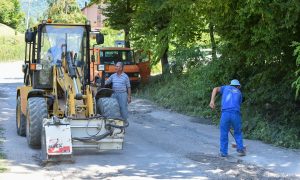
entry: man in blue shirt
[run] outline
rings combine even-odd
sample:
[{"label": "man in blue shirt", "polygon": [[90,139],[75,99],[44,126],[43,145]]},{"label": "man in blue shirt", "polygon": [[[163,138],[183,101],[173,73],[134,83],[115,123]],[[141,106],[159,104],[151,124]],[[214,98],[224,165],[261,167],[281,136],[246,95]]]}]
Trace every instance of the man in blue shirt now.
[{"label": "man in blue shirt", "polygon": [[131,87],[130,83],[129,78],[123,71],[123,64],[122,62],[118,62],[115,66],[116,73],[112,74],[105,82],[105,85],[108,85],[112,83],[112,88],[114,91],[112,97],[116,98],[119,104],[120,108],[121,115],[123,119],[127,120],[128,116],[128,105],[131,101]]},{"label": "man in blue shirt", "polygon": [[219,87],[215,87],[212,92],[210,104],[211,109],[215,109],[215,98],[218,92],[222,95],[221,108],[222,111],[220,123],[220,155],[225,158],[228,154],[228,133],[230,129],[231,125],[233,127],[234,131],[234,137],[237,144],[237,151],[240,156],[245,156],[245,150],[243,144],[242,130],[242,126],[240,108],[242,101],[242,94],[240,90],[239,90],[241,86],[239,81],[235,79],[233,79],[230,84],[231,85],[227,85]]},{"label": "man in blue shirt", "polygon": [[63,50],[64,52],[63,46],[65,46],[65,40],[61,38],[60,39],[56,39],[56,41],[55,46],[51,47],[48,51],[48,55],[49,54],[51,58],[52,56],[52,60],[51,64],[53,65],[55,64],[57,65],[61,64],[62,60],[62,56]]}]

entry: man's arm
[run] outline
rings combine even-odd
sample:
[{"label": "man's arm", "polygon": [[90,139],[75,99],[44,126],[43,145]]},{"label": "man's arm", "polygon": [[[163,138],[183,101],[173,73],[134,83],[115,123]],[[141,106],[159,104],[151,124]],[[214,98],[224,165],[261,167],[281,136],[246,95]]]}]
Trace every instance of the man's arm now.
[{"label": "man's arm", "polygon": [[[112,76],[114,75],[112,75],[106,80],[105,81],[105,86],[111,84],[112,80]],[[103,76],[102,78],[104,78]]]},{"label": "man's arm", "polygon": [[131,101],[131,88],[129,87],[127,88],[128,98],[128,105]]},{"label": "man's arm", "polygon": [[126,85],[127,89],[128,101],[128,105],[131,101],[131,86],[130,81],[128,76],[126,74]]},{"label": "man's arm", "polygon": [[215,87],[212,92],[211,96],[211,100],[209,105],[213,110],[215,107],[215,98],[218,92],[219,94],[220,90],[220,87]]}]

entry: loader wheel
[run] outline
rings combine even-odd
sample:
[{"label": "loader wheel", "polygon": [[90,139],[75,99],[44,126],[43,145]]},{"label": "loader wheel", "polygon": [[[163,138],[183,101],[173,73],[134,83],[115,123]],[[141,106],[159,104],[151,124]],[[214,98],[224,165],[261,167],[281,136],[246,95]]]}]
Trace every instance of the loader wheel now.
[{"label": "loader wheel", "polygon": [[48,117],[47,106],[46,101],[44,98],[40,97],[33,97],[28,99],[27,107],[27,111],[26,118],[27,116],[26,131],[27,141],[28,145],[32,147],[33,148],[40,148],[41,144],[41,140],[42,124],[43,119]]},{"label": "loader wheel", "polygon": [[106,117],[120,118],[121,117],[119,105],[117,101],[117,99],[109,97],[104,97],[106,98],[99,98],[97,104],[99,110],[101,115],[105,116]]},{"label": "loader wheel", "polygon": [[26,119],[24,114],[22,113],[21,108],[21,102],[20,97],[19,95],[17,99],[16,112],[16,124],[17,134],[20,136],[26,136]]}]

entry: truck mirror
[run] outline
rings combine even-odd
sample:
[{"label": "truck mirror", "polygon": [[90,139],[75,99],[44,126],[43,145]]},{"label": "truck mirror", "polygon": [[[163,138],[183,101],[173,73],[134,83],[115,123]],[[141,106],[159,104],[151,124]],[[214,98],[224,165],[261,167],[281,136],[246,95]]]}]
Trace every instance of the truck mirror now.
[{"label": "truck mirror", "polygon": [[99,44],[103,44],[104,42],[104,35],[100,33],[98,34],[96,34],[96,43]]},{"label": "truck mirror", "polygon": [[25,41],[26,43],[31,42],[35,41],[34,40],[34,32],[28,31],[26,31],[25,36]]}]

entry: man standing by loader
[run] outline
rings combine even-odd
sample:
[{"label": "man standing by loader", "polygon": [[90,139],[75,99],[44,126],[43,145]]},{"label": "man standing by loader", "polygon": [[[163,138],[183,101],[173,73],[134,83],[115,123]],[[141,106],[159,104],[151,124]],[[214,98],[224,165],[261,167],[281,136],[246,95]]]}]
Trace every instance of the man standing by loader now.
[{"label": "man standing by loader", "polygon": [[120,108],[121,115],[123,119],[127,120],[128,116],[128,105],[131,101],[131,87],[130,83],[129,78],[123,71],[123,68],[124,66],[122,62],[117,62],[115,66],[116,73],[113,74],[105,81],[105,85],[108,85],[112,83],[112,88],[114,91],[112,97],[116,98],[119,104]]},{"label": "man standing by loader", "polygon": [[213,109],[215,109],[215,98],[217,93],[222,94],[221,109],[222,112],[220,122],[220,156],[225,157],[228,155],[228,133],[230,130],[231,125],[234,130],[234,138],[237,144],[237,151],[240,156],[245,156],[245,150],[243,144],[242,130],[242,126],[240,108],[242,101],[242,94],[240,90],[241,85],[237,79],[233,79],[229,85],[219,87],[215,87],[212,92],[211,99],[209,106]]}]

